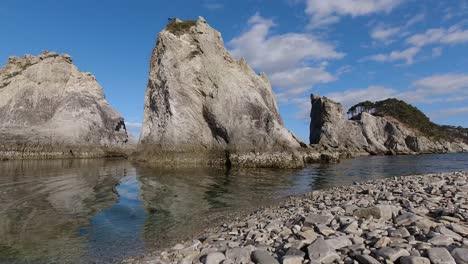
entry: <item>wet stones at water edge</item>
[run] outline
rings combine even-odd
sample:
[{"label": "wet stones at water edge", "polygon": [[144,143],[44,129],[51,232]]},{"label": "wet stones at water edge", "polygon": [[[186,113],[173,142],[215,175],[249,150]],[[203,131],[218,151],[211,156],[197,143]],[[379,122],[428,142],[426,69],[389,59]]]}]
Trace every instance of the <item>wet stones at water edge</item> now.
[{"label": "wet stones at water edge", "polygon": [[166,250],[150,255],[139,261],[128,260],[128,262],[147,263],[272,263],[294,264],[311,263],[356,263],[375,264],[379,263],[426,264],[432,263],[463,264],[468,263],[468,172],[402,177],[356,184],[352,186],[336,187],[322,191],[316,191],[300,197],[293,197],[278,206],[261,209],[245,217],[206,231],[203,236],[193,241],[179,244]]}]

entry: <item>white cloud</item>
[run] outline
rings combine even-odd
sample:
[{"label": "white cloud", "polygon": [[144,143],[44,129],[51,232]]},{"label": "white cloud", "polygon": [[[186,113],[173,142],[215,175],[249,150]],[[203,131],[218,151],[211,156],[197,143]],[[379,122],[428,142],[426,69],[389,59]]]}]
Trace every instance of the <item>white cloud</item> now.
[{"label": "white cloud", "polygon": [[230,41],[228,45],[232,47],[231,52],[236,58],[244,57],[248,60],[249,64],[255,68],[268,72],[274,72],[286,70],[295,67],[302,62],[309,60],[334,59],[341,59],[346,54],[335,51],[334,46],[326,42],[320,40],[310,34],[302,33],[289,33],[278,35],[269,35],[271,28],[276,25],[272,20],[263,18],[258,14],[250,18],[249,23],[250,27],[248,31]]},{"label": "white cloud", "polygon": [[426,31],[427,32],[421,34],[417,34],[412,36],[406,40],[407,43],[412,45],[421,47],[430,44],[440,42],[440,41],[446,33],[447,32],[443,29],[438,28],[440,29],[430,29]]},{"label": "white cloud", "polygon": [[[434,75],[417,80],[412,83],[408,90],[402,92],[395,89],[382,86],[370,86],[366,88],[358,89],[349,89],[344,91],[325,94],[325,96],[335,101],[342,103],[345,111],[355,104],[366,100],[373,101],[383,100],[389,98],[397,98],[410,103],[416,103],[429,104],[438,102],[442,103],[459,102],[468,101],[468,74],[447,73],[447,74]],[[297,115],[302,119],[308,118],[310,103],[306,98],[295,98],[290,100],[291,103],[295,103],[298,107],[299,111]],[[446,114],[461,114],[467,112],[467,107],[442,110],[440,112]]]},{"label": "white cloud", "polygon": [[[445,74],[435,75],[418,80],[413,83],[413,86],[417,87],[420,90],[428,91],[434,94],[444,94],[448,92],[455,92],[459,91],[463,89],[468,89],[468,74],[463,74],[449,73]],[[465,93],[468,93],[468,90],[465,90]]]},{"label": "white cloud", "polygon": [[352,106],[358,103],[366,100],[373,101],[377,101],[393,97],[397,94],[396,90],[382,86],[370,86],[363,89],[351,89],[340,92],[336,92],[327,94],[325,96],[335,101],[342,102],[345,112]]},{"label": "white cloud", "polygon": [[[434,28],[426,30],[424,33],[416,34],[409,37],[404,41],[410,46],[402,51],[396,50],[386,54],[377,54],[366,57],[364,60],[372,60],[380,62],[388,62],[403,61],[408,65],[413,64],[417,55],[425,46],[432,45],[452,45],[464,43],[468,43],[468,29],[462,29],[462,23],[460,23],[445,29],[447,28]],[[377,27],[371,34],[372,37],[383,42],[392,40],[390,40],[397,28],[384,28],[380,30]],[[432,49],[432,57],[437,57],[442,55],[442,47],[439,46]]]},{"label": "white cloud", "polygon": [[339,21],[341,16],[350,16],[354,17],[358,16],[369,15],[375,13],[388,13],[391,11],[403,1],[401,0],[306,0],[306,13],[311,17],[310,27],[315,28],[335,23]]},{"label": "white cloud", "polygon": [[409,27],[414,25],[422,21],[426,18],[426,15],[423,13],[419,13],[421,14],[416,15],[406,22],[405,27]]},{"label": "white cloud", "polygon": [[465,17],[468,13],[468,1],[464,0],[461,0],[459,5],[451,6],[447,8],[444,10],[445,14],[443,18],[445,20],[450,20],[454,18],[461,17]]},{"label": "white cloud", "polygon": [[142,123],[136,122],[126,122],[125,124],[127,128],[136,128],[140,129],[142,127]]},{"label": "white cloud", "polygon": [[439,117],[443,117],[455,115],[468,114],[468,107],[460,107],[458,108],[452,108],[441,110],[431,113],[431,116],[435,118]]},{"label": "white cloud", "polygon": [[378,54],[370,56],[365,59],[370,60],[371,60],[379,62],[388,62],[403,61],[408,65],[413,64],[415,59],[415,56],[419,53],[420,49],[419,47],[411,47],[404,50],[398,51],[398,50],[390,52],[391,53],[385,54]]},{"label": "white cloud", "polygon": [[460,25],[455,25],[447,29],[441,28],[434,28],[426,30],[424,33],[414,35],[410,37],[406,40],[407,43],[412,45],[421,47],[432,44],[453,44],[468,43],[468,30],[462,29]]},{"label": "white cloud", "polygon": [[394,38],[400,38],[409,33],[407,32],[401,32],[407,29],[412,26],[425,19],[425,13],[421,13],[414,16],[410,19],[403,25],[399,26],[390,26],[381,24],[373,28],[370,33],[371,38],[379,42],[383,43],[388,44],[394,41]]},{"label": "white cloud", "polygon": [[126,127],[128,132],[130,132],[130,134],[138,138],[140,134],[142,126],[142,123],[140,122],[125,122]]},{"label": "white cloud", "polygon": [[432,57],[438,57],[442,55],[442,51],[443,51],[442,47],[436,47],[432,49]]},{"label": "white cloud", "polygon": [[215,10],[222,9],[224,8],[224,4],[221,3],[214,0],[205,0],[203,4],[203,7],[210,10],[214,11]]},{"label": "white cloud", "polygon": [[441,40],[442,43],[447,44],[454,44],[467,43],[468,41],[468,30],[464,30],[459,29],[452,31],[449,31],[447,35]]},{"label": "white cloud", "polygon": [[277,96],[280,102],[286,101],[288,96],[295,95],[308,91],[314,84],[328,82],[335,80],[334,76],[326,71],[326,64],[323,60],[332,59],[338,59],[343,58],[346,54],[336,51],[334,46],[307,33],[290,33],[275,35],[271,35],[270,32],[275,25],[274,21],[270,19],[266,19],[257,14],[249,19],[249,29],[244,33],[228,42],[232,55],[237,58],[245,57],[249,64],[257,70],[266,72],[270,76],[273,87],[281,90]]},{"label": "white cloud", "polygon": [[468,101],[468,74],[447,73],[447,74],[434,75],[417,80],[412,83],[410,88],[406,91],[400,92],[394,89],[381,86],[369,86],[368,88],[360,89],[352,89],[334,93],[327,94],[326,96],[332,99],[343,103],[346,109],[357,103],[365,100],[376,101],[388,98],[398,98],[411,103],[423,103],[446,102],[453,102]]},{"label": "white cloud", "polygon": [[349,65],[344,65],[346,66],[339,67],[336,71],[336,76],[340,76],[346,73],[348,73],[352,71],[352,67]]},{"label": "white cloud", "polygon": [[370,34],[373,39],[381,42],[388,43],[393,41],[392,38],[400,32],[401,28],[402,27],[390,27],[378,26],[373,29]]},{"label": "white cloud", "polygon": [[273,73],[270,77],[272,83],[275,87],[285,91],[286,94],[296,95],[301,93],[306,92],[310,89],[312,85],[319,83],[325,83],[330,82],[336,80],[336,78],[325,70],[324,67],[319,67],[315,68],[309,67],[302,67],[280,72]]},{"label": "white cloud", "polygon": [[412,90],[407,91],[399,94],[398,97],[412,102],[426,103],[443,102],[463,101],[467,99],[468,91],[468,74],[447,73],[445,74],[434,75],[420,79],[412,83]]},{"label": "white cloud", "polygon": [[310,116],[311,104],[309,97],[302,97],[300,98],[294,98],[290,100],[290,104],[291,103],[295,104],[298,109],[298,110],[295,115],[295,118],[301,120],[309,120]]}]

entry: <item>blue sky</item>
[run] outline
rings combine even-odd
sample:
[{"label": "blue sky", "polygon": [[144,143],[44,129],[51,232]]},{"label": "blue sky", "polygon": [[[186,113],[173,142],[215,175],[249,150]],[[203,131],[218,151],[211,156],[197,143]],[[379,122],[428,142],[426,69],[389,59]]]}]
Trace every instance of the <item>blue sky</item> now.
[{"label": "blue sky", "polygon": [[265,71],[271,79],[283,118],[288,128],[306,141],[308,137],[309,94],[314,93],[328,96],[343,103],[346,107],[363,100],[377,100],[393,97],[401,98],[419,107],[437,123],[468,126],[468,0],[450,0],[446,1],[424,0],[242,0],[235,1],[211,0],[134,1],[126,0],[41,0],[1,0],[0,5],[0,23],[2,30],[0,41],[0,64],[4,64],[11,55],[38,54],[43,50],[70,54],[80,70],[92,72],[103,87],[108,100],[126,119],[133,133],[137,133],[143,114],[143,103],[149,68],[149,60],[158,32],[164,28],[169,17],[195,18],[201,15],[215,28],[220,31],[227,46],[237,58],[243,57],[258,71]]}]

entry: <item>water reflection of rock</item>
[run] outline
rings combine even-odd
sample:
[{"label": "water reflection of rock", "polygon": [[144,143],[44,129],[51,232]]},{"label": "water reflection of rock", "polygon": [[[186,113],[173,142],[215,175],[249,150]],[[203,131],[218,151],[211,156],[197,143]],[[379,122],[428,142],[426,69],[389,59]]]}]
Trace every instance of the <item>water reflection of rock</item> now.
[{"label": "water reflection of rock", "polygon": [[13,263],[3,257],[15,255],[24,263],[54,263],[103,262],[99,260],[115,257],[116,251],[132,253],[145,248],[152,250],[159,243],[167,246],[182,236],[190,235],[204,226],[213,226],[218,217],[230,215],[238,209],[254,208],[263,203],[271,203],[288,195],[305,193],[313,190],[370,179],[408,174],[467,170],[466,154],[445,155],[372,157],[360,158],[330,165],[316,165],[300,170],[238,170],[227,172],[220,170],[163,171],[130,164],[126,161],[110,160],[65,160],[0,162],[0,263]]},{"label": "water reflection of rock", "polygon": [[127,176],[121,179],[115,189],[119,197],[118,201],[108,208],[99,212],[89,220],[89,225],[81,228],[81,234],[87,238],[88,242],[87,256],[85,257],[86,263],[114,263],[127,257],[142,254],[145,246],[141,237],[143,227],[147,217],[147,214],[143,206],[143,202],[140,198],[140,183],[135,175],[134,169],[130,169]]},{"label": "water reflection of rock", "polygon": [[145,224],[144,237],[147,246],[158,246],[158,243],[167,243],[167,239],[175,239],[190,235],[229,212],[239,209],[252,208],[261,204],[270,202],[274,199],[280,199],[286,195],[290,194],[289,189],[296,184],[293,175],[298,172],[294,170],[271,170],[265,169],[228,171],[211,169],[187,170],[161,170],[137,166],[137,173],[141,184],[141,196],[148,214],[147,220]]},{"label": "water reflection of rock", "polygon": [[88,218],[104,208],[108,207],[116,201],[117,195],[113,193],[112,188],[125,174],[127,163],[121,161],[99,160],[48,160],[46,161],[10,161],[1,163],[0,192],[0,238],[0,261],[9,257],[8,262],[13,262],[14,258],[18,262],[47,262],[54,260],[60,263],[69,262],[76,262],[81,256],[86,245],[86,239],[77,235],[79,227],[87,224]]}]

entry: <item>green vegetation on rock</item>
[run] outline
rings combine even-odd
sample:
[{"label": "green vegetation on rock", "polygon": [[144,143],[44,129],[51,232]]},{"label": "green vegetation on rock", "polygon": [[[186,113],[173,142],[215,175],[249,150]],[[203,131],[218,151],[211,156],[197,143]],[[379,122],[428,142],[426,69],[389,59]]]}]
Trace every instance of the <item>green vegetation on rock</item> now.
[{"label": "green vegetation on rock", "polygon": [[373,102],[367,101],[359,103],[351,107],[347,112],[351,119],[359,119],[361,113],[366,112],[376,116],[389,116],[394,118],[410,127],[419,131],[425,135],[435,139],[444,139],[448,140],[461,139],[466,142],[468,142],[468,128],[440,125],[434,123],[421,111],[416,107],[401,100],[393,98],[381,101]]},{"label": "green vegetation on rock", "polygon": [[4,263],[13,262],[13,260],[17,260],[20,255],[19,251],[11,247],[6,245],[0,244],[0,263]]},{"label": "green vegetation on rock", "polygon": [[166,30],[178,36],[182,35],[189,32],[190,28],[196,25],[197,21],[195,20],[178,21],[177,19],[172,19],[168,25],[166,26]]}]

